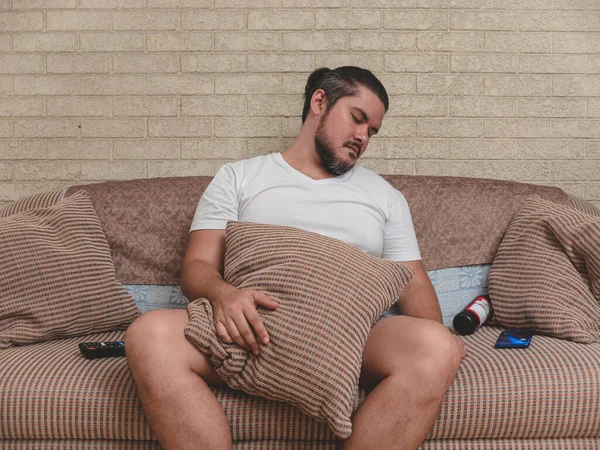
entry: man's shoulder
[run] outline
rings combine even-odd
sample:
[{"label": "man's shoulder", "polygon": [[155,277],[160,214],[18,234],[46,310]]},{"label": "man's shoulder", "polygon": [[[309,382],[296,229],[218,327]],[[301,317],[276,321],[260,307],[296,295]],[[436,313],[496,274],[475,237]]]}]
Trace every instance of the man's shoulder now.
[{"label": "man's shoulder", "polygon": [[355,171],[356,181],[361,184],[363,184],[368,187],[378,189],[384,192],[395,193],[398,191],[390,183],[381,176],[373,171],[359,164],[355,165]]}]

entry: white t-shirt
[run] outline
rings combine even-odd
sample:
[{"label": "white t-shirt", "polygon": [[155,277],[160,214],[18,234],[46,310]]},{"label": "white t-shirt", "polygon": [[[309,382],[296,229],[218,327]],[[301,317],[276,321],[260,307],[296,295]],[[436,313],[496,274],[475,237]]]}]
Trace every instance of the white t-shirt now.
[{"label": "white t-shirt", "polygon": [[244,221],[294,227],[314,232],[349,243],[375,256],[398,261],[420,260],[421,258],[409,208],[403,195],[380,176],[358,164],[351,170],[340,176],[318,180],[314,180],[290,166],[279,152],[223,165],[206,189],[199,203],[193,219],[190,231],[202,229],[225,229],[228,221]]}]

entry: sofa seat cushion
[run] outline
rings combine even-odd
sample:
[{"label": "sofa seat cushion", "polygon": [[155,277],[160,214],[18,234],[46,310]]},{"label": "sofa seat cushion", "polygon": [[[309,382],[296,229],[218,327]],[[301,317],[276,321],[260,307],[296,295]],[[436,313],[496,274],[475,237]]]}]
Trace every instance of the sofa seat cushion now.
[{"label": "sofa seat cushion", "polygon": [[[451,442],[462,439],[547,439],[600,437],[600,419],[597,413],[600,407],[600,344],[585,345],[543,336],[534,336],[531,347],[523,350],[497,350],[492,347],[501,329],[485,325],[472,335],[464,337],[468,353],[444,401],[440,414],[429,435],[429,439]],[[88,361],[79,354],[77,343],[82,341],[117,340],[122,338],[124,332],[113,332],[10,348],[0,352],[0,448],[15,448],[3,446],[4,440],[27,439],[93,439],[155,441],[144,417],[125,358],[116,358]],[[231,424],[234,441],[333,441],[334,437],[325,424],[316,422],[287,404],[271,401],[223,388],[213,388]],[[434,447],[425,448],[460,448],[450,446]],[[145,444],[135,448],[154,448]],[[500,447],[471,447],[472,448],[508,448]]]}]

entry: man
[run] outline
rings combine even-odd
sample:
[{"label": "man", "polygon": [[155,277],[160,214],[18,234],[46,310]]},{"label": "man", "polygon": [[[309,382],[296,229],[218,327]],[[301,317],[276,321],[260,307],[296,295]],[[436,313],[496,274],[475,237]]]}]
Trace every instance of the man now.
[{"label": "man", "polygon": [[[389,100],[383,86],[371,72],[355,67],[341,67],[335,70],[319,69],[312,73],[306,85],[302,128],[294,142],[285,152],[263,156],[223,166],[204,193],[195,215],[182,268],[181,289],[189,299],[207,298],[213,306],[216,333],[224,342],[234,342],[259,355],[261,345],[268,345],[268,336],[256,308],[277,308],[276,301],[257,291],[236,289],[222,279],[225,245],[225,226],[228,220],[241,220],[294,226],[338,238],[378,256],[401,261],[414,270],[414,276],[397,300],[403,315],[381,319],[371,331],[364,349],[360,383],[373,389],[354,415],[352,435],[341,444],[343,449],[415,449],[423,441],[436,418],[443,398],[454,378],[465,352],[463,342],[441,325],[441,314],[437,298],[421,261],[408,206],[403,196],[380,177],[356,163],[366,150],[370,138],[379,131]],[[150,425],[165,449],[232,449],[232,442],[226,416],[208,385],[221,383],[209,360],[185,339],[184,330],[189,320],[186,310],[156,310],[140,316],[127,331],[125,339],[128,360]]]}]

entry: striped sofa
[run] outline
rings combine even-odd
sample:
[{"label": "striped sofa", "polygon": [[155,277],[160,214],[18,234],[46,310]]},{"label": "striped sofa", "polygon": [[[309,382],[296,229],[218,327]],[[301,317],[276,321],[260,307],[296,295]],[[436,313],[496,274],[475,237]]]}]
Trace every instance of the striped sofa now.
[{"label": "striped sofa", "polygon": [[[471,336],[463,337],[469,352],[446,396],[439,415],[422,448],[428,450],[461,449],[600,449],[600,344],[585,345],[538,335],[527,351],[498,351],[492,347],[501,328],[491,321]],[[44,342],[0,350],[0,449],[160,449],[146,421],[125,358],[117,358],[89,361],[80,356],[77,345],[81,341],[117,340],[123,338],[123,330]],[[80,190],[89,192],[109,244],[119,282],[131,286],[177,286],[180,264],[187,240],[187,232],[195,207],[210,178],[204,176],[113,182],[71,187],[64,191],[49,192],[18,200],[0,211],[0,218],[27,209],[51,205]],[[403,192],[410,206],[427,270],[491,263],[508,224],[524,198],[534,195],[600,215],[592,206],[555,188],[495,180],[443,177],[390,176],[386,179]],[[336,440],[325,424],[316,422],[290,406],[222,388],[213,389],[223,407],[231,426],[235,449],[335,449]]]}]

